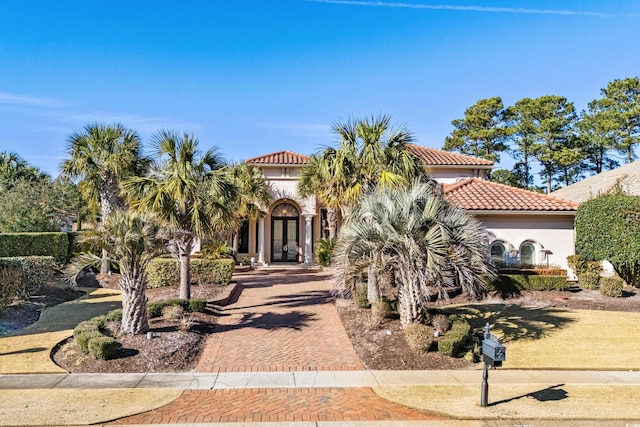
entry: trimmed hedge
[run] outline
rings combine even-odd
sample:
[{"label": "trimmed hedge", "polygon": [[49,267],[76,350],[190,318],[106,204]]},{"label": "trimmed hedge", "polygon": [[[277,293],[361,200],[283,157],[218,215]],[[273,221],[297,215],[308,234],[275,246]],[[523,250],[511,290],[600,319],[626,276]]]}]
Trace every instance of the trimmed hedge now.
[{"label": "trimmed hedge", "polygon": [[0,257],[14,257],[19,256],[23,257],[30,256],[52,256],[56,263],[63,264],[67,262],[69,252],[69,238],[67,233],[61,232],[49,232],[45,233],[0,233]]},{"label": "trimmed hedge", "polygon": [[485,285],[485,291],[518,292],[523,290],[538,291],[565,291],[569,289],[570,284],[567,280],[566,276],[551,276],[529,275],[500,275],[495,279]]},{"label": "trimmed hedge", "polygon": [[404,330],[405,338],[410,347],[415,351],[420,352],[428,352],[433,342],[433,331],[427,326],[420,323],[413,323],[406,326]]},{"label": "trimmed hedge", "polygon": [[611,297],[622,297],[623,293],[624,283],[624,279],[617,277],[606,277],[600,279],[600,294]]},{"label": "trimmed hedge", "polygon": [[581,288],[591,290],[598,289],[600,281],[600,277],[599,273],[591,271],[585,271],[578,274],[578,284]]},{"label": "trimmed hedge", "polygon": [[75,342],[84,354],[90,354],[97,358],[106,360],[115,357],[121,349],[121,344],[113,338],[104,334],[103,330],[107,321],[117,318],[118,312],[121,316],[121,310],[113,310],[105,316],[96,317],[80,323],[74,328],[73,335]]},{"label": "trimmed hedge", "polygon": [[19,265],[17,262],[13,263],[5,262],[3,263],[0,259],[0,312],[6,307],[11,304],[14,298],[16,297],[21,278],[21,270]]},{"label": "trimmed hedge", "polygon": [[499,270],[499,274],[506,275],[524,275],[531,276],[529,275],[544,276],[567,276],[567,270],[558,268],[547,268],[525,269],[513,269],[505,268]]},{"label": "trimmed hedge", "polygon": [[45,285],[52,279],[55,262],[53,257],[47,256],[29,256],[27,257],[10,257],[0,258],[0,268],[9,268],[13,269],[17,268],[20,274],[13,279],[17,279],[17,283],[15,283],[15,296],[26,299],[35,294],[41,286]]},{"label": "trimmed hedge", "polygon": [[451,329],[443,336],[442,336],[438,342],[438,350],[444,354],[453,357],[457,357],[465,352],[465,347],[468,341],[471,330],[471,327],[468,321],[456,315],[449,316],[449,321],[451,325]]},{"label": "trimmed hedge", "polygon": [[114,358],[119,352],[121,348],[121,345],[118,341],[111,337],[102,335],[91,339],[88,343],[88,347],[89,353],[93,355],[96,358],[106,360]]},{"label": "trimmed hedge", "polygon": [[[227,285],[231,280],[234,269],[234,263],[233,259],[220,259],[192,258],[190,263],[191,269],[191,281],[205,284]],[[157,258],[152,260],[147,268],[147,288],[155,288],[165,286],[177,286],[179,283],[179,268],[178,261],[174,258]]]},{"label": "trimmed hedge", "polygon": [[188,300],[182,299],[170,299],[166,300],[153,302],[148,304],[147,308],[148,316],[151,318],[161,317],[163,309],[168,306],[177,305],[182,307],[185,311],[192,312],[205,312],[207,301],[204,299],[192,299]]}]

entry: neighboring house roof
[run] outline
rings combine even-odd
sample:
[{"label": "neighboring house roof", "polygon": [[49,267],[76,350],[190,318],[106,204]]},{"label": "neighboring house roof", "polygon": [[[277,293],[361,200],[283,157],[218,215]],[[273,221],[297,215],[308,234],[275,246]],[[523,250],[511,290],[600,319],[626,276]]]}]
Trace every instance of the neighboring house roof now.
[{"label": "neighboring house roof", "polygon": [[636,196],[640,196],[640,160],[627,164],[616,169],[604,172],[584,179],[578,182],[558,190],[551,193],[554,196],[580,203],[590,199],[609,192],[619,185],[622,191],[627,194]]},{"label": "neighboring house roof", "polygon": [[[490,161],[465,155],[445,151],[412,144],[408,144],[408,149],[422,160],[429,166],[472,166],[489,169],[493,167],[494,163]],[[269,154],[264,155],[246,160],[247,163],[266,165],[304,165],[308,163],[309,156],[285,150]]]},{"label": "neighboring house roof", "polygon": [[443,187],[446,200],[455,205],[469,211],[497,211],[560,212],[575,213],[578,207],[577,203],[546,195],[484,180],[477,178],[472,178],[452,184],[444,184]]},{"label": "neighboring house roof", "polygon": [[486,168],[491,168],[494,166],[494,162],[488,160],[460,154],[436,149],[421,146],[413,144],[408,144],[408,148],[413,154],[417,156],[430,166],[476,166]]},{"label": "neighboring house roof", "polygon": [[308,156],[286,150],[277,152],[256,157],[246,160],[246,163],[265,165],[306,165],[310,156]]}]

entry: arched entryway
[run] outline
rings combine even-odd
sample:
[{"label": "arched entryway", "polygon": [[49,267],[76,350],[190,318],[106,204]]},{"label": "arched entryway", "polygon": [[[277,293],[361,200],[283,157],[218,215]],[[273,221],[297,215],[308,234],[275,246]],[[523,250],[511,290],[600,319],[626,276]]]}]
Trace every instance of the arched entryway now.
[{"label": "arched entryway", "polygon": [[276,206],[271,213],[271,262],[299,262],[299,212],[297,208],[289,203],[283,203]]}]

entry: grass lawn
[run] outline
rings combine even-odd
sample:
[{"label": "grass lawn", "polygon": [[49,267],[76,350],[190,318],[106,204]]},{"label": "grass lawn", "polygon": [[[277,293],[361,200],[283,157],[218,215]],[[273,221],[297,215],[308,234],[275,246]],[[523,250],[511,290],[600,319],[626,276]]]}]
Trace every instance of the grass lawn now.
[{"label": "grass lawn", "polygon": [[0,411],[3,415],[0,419],[0,426],[27,425],[39,426],[48,425],[81,425],[99,423],[151,410],[166,405],[180,396],[183,390],[171,389],[103,389],[80,390],[68,389],[36,389],[34,390],[0,390]]},{"label": "grass lawn", "polygon": [[374,387],[375,392],[381,397],[396,403],[422,410],[438,413],[461,419],[540,419],[555,420],[559,419],[584,420],[640,420],[640,406],[631,402],[640,402],[640,385],[615,385],[617,386],[563,384],[552,387],[541,385],[502,384],[494,385],[489,380],[489,406],[482,408],[480,404],[480,385],[392,387]]},{"label": "grass lawn", "polygon": [[447,310],[468,316],[473,328],[481,328],[486,322],[490,323],[492,332],[507,348],[506,361],[503,365],[503,369],[560,369],[583,370],[640,370],[640,335],[637,328],[640,323],[640,313],[592,310],[566,310],[554,308],[535,308],[512,305],[493,304],[454,307]]},{"label": "grass lawn", "polygon": [[0,338],[0,356],[3,360],[0,364],[0,374],[47,373],[62,373],[67,372],[56,365],[50,358],[51,351],[55,345],[73,334],[73,328],[80,322],[105,313],[121,306],[121,292],[103,288],[87,288],[88,294],[79,299],[55,306],[44,311],[37,322],[11,335]]}]

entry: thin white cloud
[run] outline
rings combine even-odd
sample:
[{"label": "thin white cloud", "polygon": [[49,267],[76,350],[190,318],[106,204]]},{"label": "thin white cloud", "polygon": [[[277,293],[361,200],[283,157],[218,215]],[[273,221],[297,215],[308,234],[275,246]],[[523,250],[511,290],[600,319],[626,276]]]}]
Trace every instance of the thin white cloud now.
[{"label": "thin white cloud", "polygon": [[66,105],[56,100],[48,98],[19,95],[4,92],[0,92],[0,104],[18,106],[43,107],[56,108],[65,106]]},{"label": "thin white cloud", "polygon": [[504,13],[517,14],[561,15],[585,16],[602,17],[611,17],[612,15],[597,12],[589,11],[558,9],[542,9],[480,6],[442,5],[432,5],[395,2],[372,1],[338,0],[306,0],[311,2],[372,7],[404,8],[413,9],[436,10],[442,10],[472,12]]}]

